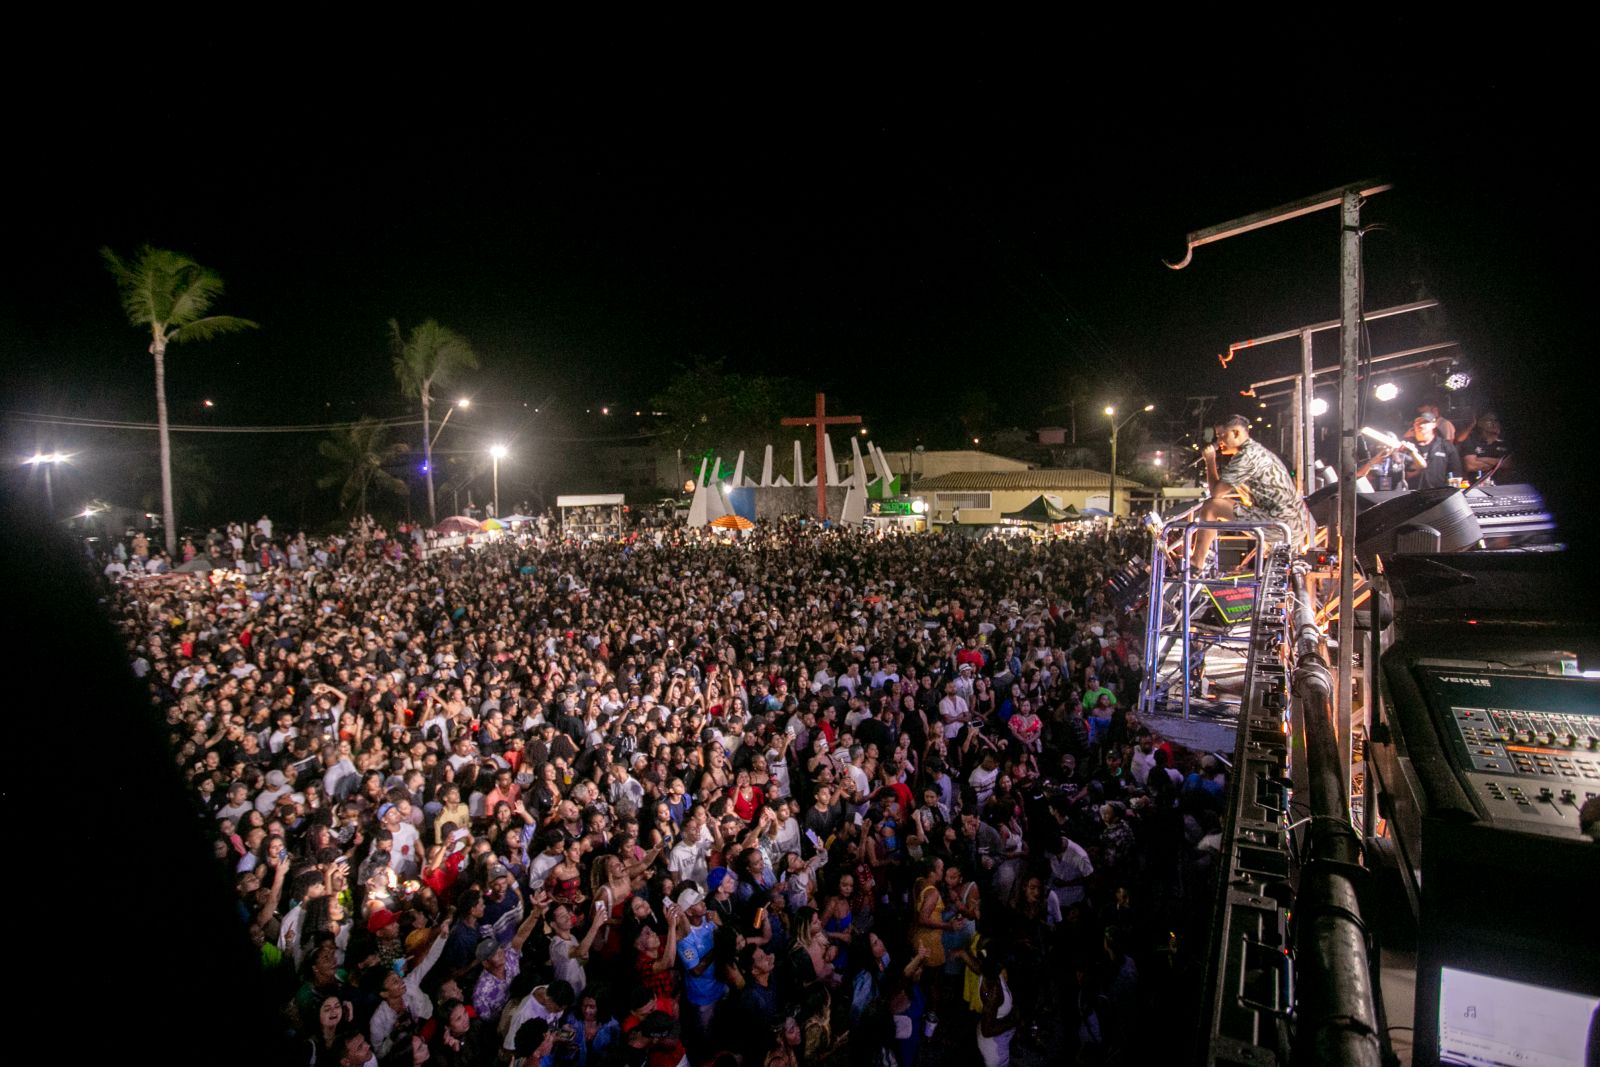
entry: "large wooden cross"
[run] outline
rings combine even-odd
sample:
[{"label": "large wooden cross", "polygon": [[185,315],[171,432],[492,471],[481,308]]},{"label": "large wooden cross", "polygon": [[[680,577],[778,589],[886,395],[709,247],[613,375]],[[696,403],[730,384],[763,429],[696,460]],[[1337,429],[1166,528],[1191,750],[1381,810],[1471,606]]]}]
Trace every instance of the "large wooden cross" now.
[{"label": "large wooden cross", "polygon": [[827,519],[826,472],[825,442],[826,426],[837,424],[859,424],[862,420],[860,416],[826,416],[825,411],[825,394],[818,392],[815,396],[815,415],[809,418],[789,417],[781,419],[781,425],[815,425],[816,475],[818,517],[821,522]]}]

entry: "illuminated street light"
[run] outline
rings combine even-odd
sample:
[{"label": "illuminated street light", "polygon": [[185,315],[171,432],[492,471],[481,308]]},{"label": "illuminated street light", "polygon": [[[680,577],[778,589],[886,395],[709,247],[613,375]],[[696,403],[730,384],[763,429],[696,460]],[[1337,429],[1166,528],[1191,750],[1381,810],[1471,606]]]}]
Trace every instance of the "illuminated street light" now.
[{"label": "illuminated street light", "polygon": [[70,460],[74,454],[63,453],[58,450],[47,454],[36,452],[33,456],[24,458],[22,464],[43,469],[47,503],[47,514],[54,515],[52,470],[56,465]]},{"label": "illuminated street light", "polygon": [[498,517],[500,510],[498,494],[498,467],[500,460],[508,456],[508,448],[502,444],[497,444],[490,447],[489,451],[493,462],[493,501],[494,515]]},{"label": "illuminated street light", "polygon": [[1105,414],[1112,420],[1110,485],[1107,511],[1114,515],[1115,488],[1117,449],[1118,436],[1120,429],[1139,414],[1154,411],[1155,404],[1147,404],[1139,411],[1134,412],[1119,422],[1115,418],[1115,406],[1108,405],[1104,410]]},{"label": "illuminated street light", "polygon": [[1387,402],[1394,400],[1399,395],[1400,391],[1399,387],[1393,382],[1385,382],[1375,387],[1374,395],[1378,401]]}]

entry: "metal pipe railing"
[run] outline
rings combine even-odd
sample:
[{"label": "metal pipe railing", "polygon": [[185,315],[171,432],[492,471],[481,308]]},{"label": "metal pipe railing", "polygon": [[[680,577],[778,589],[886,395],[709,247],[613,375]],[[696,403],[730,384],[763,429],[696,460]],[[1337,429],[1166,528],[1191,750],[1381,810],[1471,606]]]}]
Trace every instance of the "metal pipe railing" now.
[{"label": "metal pipe railing", "polygon": [[1365,877],[1359,837],[1351,824],[1339,743],[1333,721],[1334,680],[1322,651],[1322,637],[1306,582],[1306,565],[1298,564],[1293,568],[1295,659],[1292,688],[1300,701],[1310,808],[1309,859],[1301,874],[1295,901],[1297,1009],[1296,1063],[1380,1066],[1382,1050],[1365,928],[1358,897],[1358,882]]}]

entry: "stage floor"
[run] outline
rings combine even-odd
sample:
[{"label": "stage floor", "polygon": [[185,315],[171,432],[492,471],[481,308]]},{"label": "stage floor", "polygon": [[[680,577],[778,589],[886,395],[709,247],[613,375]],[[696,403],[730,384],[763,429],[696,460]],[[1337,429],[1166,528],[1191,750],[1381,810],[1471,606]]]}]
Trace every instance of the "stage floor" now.
[{"label": "stage floor", "polygon": [[[1192,689],[1188,719],[1183,716],[1181,647],[1175,640],[1157,669],[1156,676],[1159,681],[1155,711],[1141,717],[1152,730],[1191,749],[1218,753],[1231,763],[1235,747],[1235,734],[1242,700],[1251,623],[1241,622],[1225,629],[1213,626],[1198,642],[1205,661],[1201,685]],[[1215,643],[1208,638],[1226,638]]]}]

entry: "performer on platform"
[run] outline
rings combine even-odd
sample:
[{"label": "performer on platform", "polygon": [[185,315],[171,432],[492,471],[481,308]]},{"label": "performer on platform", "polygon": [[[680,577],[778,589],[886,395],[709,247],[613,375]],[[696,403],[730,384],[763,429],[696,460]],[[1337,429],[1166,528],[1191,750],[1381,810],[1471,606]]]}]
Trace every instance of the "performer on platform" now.
[{"label": "performer on platform", "polygon": [[[1215,441],[1202,451],[1211,497],[1198,512],[1198,519],[1209,521],[1281,522],[1288,525],[1296,551],[1308,547],[1315,533],[1315,523],[1295,487],[1293,478],[1279,457],[1250,437],[1250,423],[1244,416],[1234,415],[1215,426]],[[1202,529],[1194,536],[1195,558],[1204,564],[1216,535],[1214,531]],[[1227,456],[1227,466],[1219,472],[1217,456]]]}]

